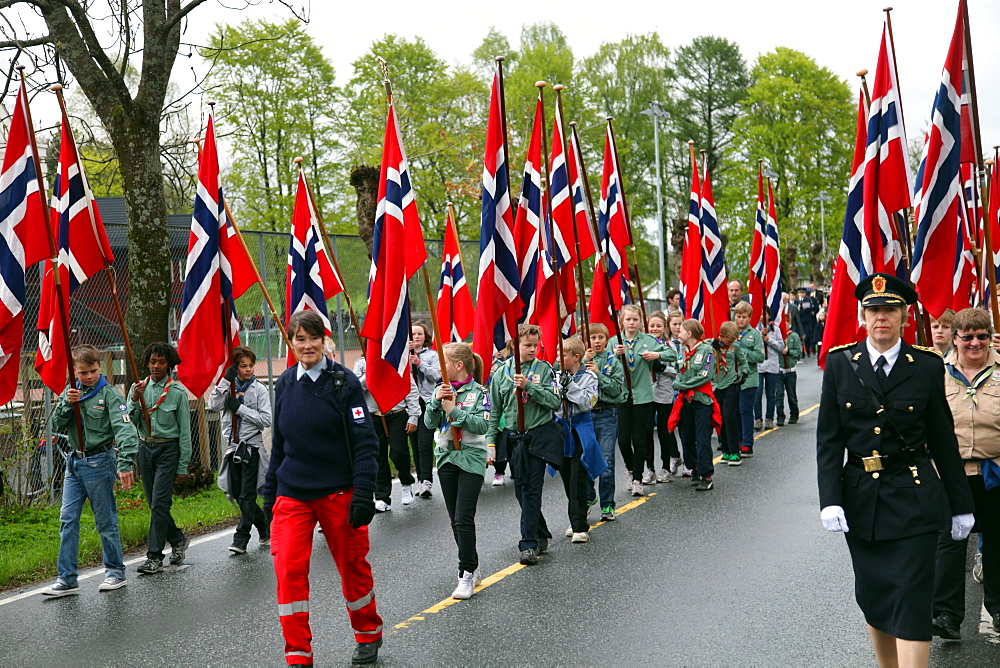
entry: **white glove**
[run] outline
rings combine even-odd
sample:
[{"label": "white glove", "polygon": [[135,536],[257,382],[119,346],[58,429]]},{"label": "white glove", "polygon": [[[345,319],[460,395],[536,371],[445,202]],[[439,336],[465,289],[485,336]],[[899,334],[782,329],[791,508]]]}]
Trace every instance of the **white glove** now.
[{"label": "white glove", "polygon": [[975,522],[974,514],[969,513],[952,516],[951,538],[957,541],[965,539],[969,536]]},{"label": "white glove", "polygon": [[843,508],[837,505],[824,507],[821,511],[820,517],[823,524],[826,529],[831,532],[848,532],[849,530]]}]

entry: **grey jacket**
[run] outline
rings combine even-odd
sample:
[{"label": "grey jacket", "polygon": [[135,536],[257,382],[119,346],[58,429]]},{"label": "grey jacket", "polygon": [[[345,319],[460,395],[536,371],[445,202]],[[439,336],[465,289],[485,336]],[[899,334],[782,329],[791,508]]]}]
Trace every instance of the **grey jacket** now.
[{"label": "grey jacket", "polygon": [[416,366],[411,365],[411,371],[415,380],[420,398],[427,402],[432,398],[436,388],[442,379],[439,359],[436,351],[425,347],[419,353],[415,353],[420,360],[420,364]]},{"label": "grey jacket", "polygon": [[781,356],[784,345],[783,339],[780,330],[777,326],[769,326],[767,330],[768,340],[764,345],[765,357],[764,361],[758,364],[758,373],[771,373],[775,374],[779,373]]},{"label": "grey jacket", "polygon": [[[261,382],[255,381],[249,385],[243,397],[243,405],[237,410],[239,429],[239,441],[244,441],[250,446],[256,448],[259,454],[259,464],[257,474],[257,490],[263,486],[265,476],[270,464],[269,451],[262,447],[263,443],[262,431],[272,425],[272,412],[268,390]],[[229,486],[231,461],[229,455],[237,449],[237,444],[232,438],[233,412],[223,409],[226,397],[230,394],[230,382],[224,378],[211,390],[208,401],[208,410],[221,411],[221,427],[227,446],[217,479],[217,486],[224,491],[231,501],[235,499]]]}]

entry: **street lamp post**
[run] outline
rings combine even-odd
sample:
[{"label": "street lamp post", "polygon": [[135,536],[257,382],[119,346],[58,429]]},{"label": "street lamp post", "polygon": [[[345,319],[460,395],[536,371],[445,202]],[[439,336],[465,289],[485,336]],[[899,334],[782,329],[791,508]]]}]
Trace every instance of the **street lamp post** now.
[{"label": "street lamp post", "polygon": [[662,299],[666,301],[666,257],[669,247],[669,240],[665,241],[662,208],[660,154],[658,136],[658,119],[669,117],[661,104],[657,102],[650,102],[650,108],[639,113],[652,117],[654,126],[654,143],[656,176],[655,180],[656,196],[656,216],[659,250],[658,254],[659,260],[659,275]]},{"label": "street lamp post", "polygon": [[819,201],[821,209],[821,252],[824,263],[826,259],[826,249],[825,226],[825,213],[824,204],[831,199],[830,195],[825,191],[821,191],[817,197],[813,198],[814,201]]}]

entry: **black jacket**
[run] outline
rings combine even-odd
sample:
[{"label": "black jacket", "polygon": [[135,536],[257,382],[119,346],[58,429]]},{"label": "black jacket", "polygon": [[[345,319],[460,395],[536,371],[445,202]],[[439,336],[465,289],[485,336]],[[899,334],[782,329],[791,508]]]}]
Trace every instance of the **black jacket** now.
[{"label": "black jacket", "polygon": [[[942,359],[936,354],[904,343],[882,392],[870,363],[865,341],[829,352],[823,380],[817,432],[817,459],[820,506],[842,505],[852,535],[867,540],[890,540],[948,528],[951,516],[972,512],[973,504],[954,432],[953,418],[944,394],[944,369]],[[845,463],[845,454],[871,456],[874,449],[884,456],[903,452],[903,447],[888,423],[894,423],[909,446],[919,457],[916,478],[907,467],[872,473]],[[859,380],[860,376],[886,409],[884,418],[876,414],[877,409]],[[933,461],[922,455],[927,449]],[[852,360],[858,367],[857,375],[852,367]]]}]

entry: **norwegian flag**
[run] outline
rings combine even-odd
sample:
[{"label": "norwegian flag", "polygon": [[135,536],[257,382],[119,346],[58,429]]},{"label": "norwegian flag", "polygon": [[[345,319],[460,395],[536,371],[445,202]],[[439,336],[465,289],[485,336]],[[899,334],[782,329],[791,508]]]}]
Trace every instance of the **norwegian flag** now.
[{"label": "norwegian flag", "polygon": [[701,321],[703,314],[702,283],[702,269],[703,255],[701,233],[701,190],[697,165],[692,154],[691,163],[691,186],[689,204],[689,212],[682,252],[680,279],[681,308],[687,318],[692,318]]},{"label": "norwegian flag", "polygon": [[782,290],[779,238],[776,217],[776,207],[772,185],[769,179],[768,184],[768,212],[764,253],[764,260],[765,276],[764,283],[767,307],[770,321],[780,321],[780,317]]},{"label": "norwegian flag", "polygon": [[704,175],[701,186],[701,214],[702,258],[702,295],[704,303],[704,321],[706,328],[706,336],[714,337],[722,323],[729,319],[729,303],[727,289],[727,275],[721,237],[714,207],[714,199],[709,171],[706,160]]},{"label": "norwegian flag", "polygon": [[534,299],[535,308],[531,322],[541,327],[541,336],[538,357],[546,362],[555,363],[558,356],[558,345],[561,338],[560,316],[565,310],[560,292],[557,287],[556,258],[554,225],[546,207],[547,194],[543,192],[542,199],[543,213],[541,221],[538,273],[539,278]]},{"label": "norwegian flag", "polygon": [[23,80],[19,88],[9,128],[0,175],[0,404],[5,404],[15,398],[23,339],[23,310],[26,297],[25,270],[44,259],[47,253],[45,210],[41,195],[33,149],[34,139],[30,123],[26,89]]},{"label": "norwegian flag", "polygon": [[922,303],[932,317],[937,318],[952,304],[957,280],[941,281],[942,276],[955,276],[961,272],[961,210],[964,206],[961,195],[962,118],[961,99],[964,93],[966,64],[965,53],[964,5],[960,3],[952,39],[933,106],[931,122],[925,141],[914,199],[917,230],[913,250],[912,280]]},{"label": "norwegian flag", "polygon": [[177,368],[178,377],[189,391],[199,398],[215,384],[230,361],[232,347],[239,344],[239,324],[233,303],[255,280],[252,262],[238,239],[226,209],[220,175],[213,117],[209,115],[204,143],[199,158],[198,185],[194,205],[187,254],[178,341],[178,352],[182,361]]},{"label": "norwegian flag", "polygon": [[369,306],[361,334],[366,339],[368,388],[382,412],[390,411],[407,396],[411,383],[408,359],[409,327],[407,282],[426,260],[427,254],[397,122],[395,106],[389,103],[379,185],[379,194],[373,238],[372,260],[369,284]]},{"label": "norwegian flag", "polygon": [[984,267],[981,291],[984,309],[992,298],[989,292],[990,281],[987,279],[992,271],[993,285],[1000,285],[1000,152],[995,151],[994,158],[994,164],[991,169],[989,189],[988,211],[984,224],[989,225],[990,241],[991,249],[983,249],[982,258]]},{"label": "norwegian flag", "polygon": [[474,308],[464,273],[459,240],[453,218],[449,209],[446,221],[443,249],[441,277],[439,291],[437,297],[437,318],[442,331],[447,333],[449,342],[461,342],[473,331]]},{"label": "norwegian flag", "polygon": [[569,138],[568,164],[569,178],[571,185],[576,236],[579,242],[579,262],[583,262],[597,253],[598,244],[594,236],[592,221],[587,203],[582,166],[583,162],[579,147],[576,141],[575,132]]},{"label": "norwegian flag", "polygon": [[[286,275],[286,323],[295,312],[307,310],[316,312],[323,320],[325,332],[328,336],[331,331],[326,302],[344,290],[343,283],[327,256],[316,208],[311,196],[304,172],[300,171],[296,196],[293,210]],[[296,361],[293,351],[289,350],[287,362],[290,367]]]},{"label": "norwegian flag", "polygon": [[551,198],[551,223],[552,239],[549,248],[554,257],[555,265],[559,273],[559,285],[562,302],[562,308],[567,312],[561,327],[563,335],[569,336],[575,333],[575,320],[574,316],[578,300],[575,271],[578,260],[576,256],[574,204],[571,192],[564,140],[564,128],[560,105],[556,105],[549,168],[549,179]]},{"label": "norwegian flag", "polygon": [[[626,250],[629,243],[629,234],[624,212],[620,173],[614,157],[614,144],[609,123],[607,131],[602,176],[600,205],[598,215],[598,238],[600,251],[607,262],[608,282],[604,278],[604,271],[595,271],[589,308],[591,322],[606,324],[610,331],[614,331],[612,318],[623,304],[629,274],[626,259]],[[607,294],[609,283],[611,292]]]},{"label": "norwegian flag", "polygon": [[[69,298],[81,284],[113,262],[114,258],[101,218],[78,157],[68,120],[64,113],[62,120],[60,154],[55,183],[52,194],[50,217],[52,227],[57,236],[59,277],[63,288],[57,292],[51,259],[46,261],[39,307],[38,330],[38,347],[34,366],[45,385],[58,394],[66,387],[69,350],[65,349],[65,329],[69,325],[63,322],[61,313],[69,314]],[[61,297],[63,304],[62,310],[58,302]]]},{"label": "norwegian flag", "polygon": [[954,296],[950,308],[956,312],[976,305],[977,281],[974,248],[981,244],[978,238],[982,217],[982,212],[975,183],[975,164],[962,162],[961,166],[962,190],[962,202],[960,208],[960,242],[956,246],[957,257],[954,278]]},{"label": "norwegian flag", "polygon": [[502,112],[500,95],[502,86],[499,69],[493,80],[486,137],[481,205],[480,258],[473,342],[473,349],[484,360],[491,360],[513,336],[521,310],[519,295],[520,283],[512,220],[504,128],[506,121]]},{"label": "norwegian flag", "polygon": [[540,98],[536,105],[534,121],[524,171],[521,193],[514,223],[515,252],[519,262],[520,290],[522,309],[518,322],[535,322],[536,297],[539,275],[539,237],[542,214],[541,159],[541,143],[543,130],[542,105]]},{"label": "norwegian flag", "polygon": [[765,244],[767,225],[764,194],[762,170],[759,166],[758,175],[758,193],[753,237],[749,262],[748,293],[753,310],[751,316],[751,322],[755,325],[761,321],[765,299]]}]

